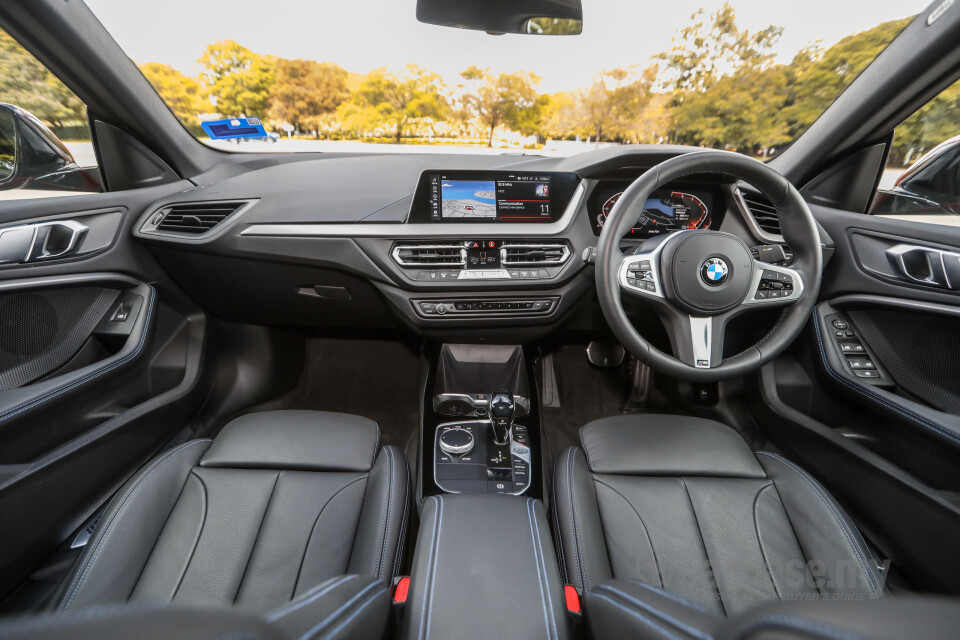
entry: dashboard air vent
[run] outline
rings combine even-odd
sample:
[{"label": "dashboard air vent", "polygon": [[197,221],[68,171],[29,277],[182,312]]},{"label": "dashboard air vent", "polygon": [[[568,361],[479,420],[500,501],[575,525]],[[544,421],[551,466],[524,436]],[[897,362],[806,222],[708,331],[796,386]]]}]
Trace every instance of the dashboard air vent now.
[{"label": "dashboard air vent", "polygon": [[195,235],[199,235],[207,233],[247,203],[243,202],[208,202],[204,203],[176,204],[167,206],[156,212],[152,218],[156,230],[162,232],[171,232]]},{"label": "dashboard air vent", "polygon": [[461,244],[455,243],[399,243],[393,248],[392,256],[397,263],[404,267],[456,267],[465,265],[465,250]]},{"label": "dashboard air vent", "polygon": [[502,247],[502,262],[504,266],[558,265],[563,264],[570,257],[570,250],[566,244],[556,243],[504,243]]},{"label": "dashboard air vent", "polygon": [[741,191],[741,196],[747,208],[759,227],[765,232],[772,235],[781,235],[781,231],[776,209],[764,196],[757,194]]}]

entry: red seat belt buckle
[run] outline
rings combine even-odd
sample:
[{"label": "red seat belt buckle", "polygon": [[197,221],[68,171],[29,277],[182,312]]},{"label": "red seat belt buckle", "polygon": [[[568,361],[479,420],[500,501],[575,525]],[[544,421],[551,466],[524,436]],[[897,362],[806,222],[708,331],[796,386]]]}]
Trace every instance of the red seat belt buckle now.
[{"label": "red seat belt buckle", "polygon": [[581,606],[581,599],[580,594],[574,585],[568,585],[564,585],[564,593],[566,606],[568,613],[574,616],[580,616],[582,611]]},{"label": "red seat belt buckle", "polygon": [[393,594],[393,604],[396,606],[405,604],[408,598],[410,581],[410,577],[406,576],[397,578]]}]

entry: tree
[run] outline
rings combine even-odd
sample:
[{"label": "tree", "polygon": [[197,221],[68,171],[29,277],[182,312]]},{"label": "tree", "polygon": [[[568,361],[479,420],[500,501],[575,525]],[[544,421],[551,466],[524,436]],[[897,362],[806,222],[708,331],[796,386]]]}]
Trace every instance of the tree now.
[{"label": "tree", "polygon": [[273,119],[285,121],[302,130],[308,127],[317,128],[322,117],[336,111],[337,107],[349,98],[349,91],[347,87],[348,72],[337,64],[298,59],[294,60],[278,59],[276,63],[276,79],[271,89],[269,115]]},{"label": "tree", "polygon": [[790,95],[782,116],[789,126],[791,137],[795,137],[808,128],[813,122],[909,23],[911,18],[883,23],[866,31],[848,36],[825,51],[818,43],[800,51],[789,66]]},{"label": "tree", "polygon": [[488,129],[488,147],[492,147],[494,131],[499,126],[503,125],[523,133],[531,133],[536,131],[544,102],[540,101],[536,88],[540,81],[539,77],[529,72],[504,73],[494,76],[487,70],[472,66],[460,74],[464,79],[471,83],[471,90],[463,98],[465,106]]},{"label": "tree", "polygon": [[45,121],[55,126],[62,126],[69,122],[84,122],[84,105],[72,92],[29,52],[24,49],[10,36],[0,29],[0,100],[19,106]]},{"label": "tree", "polygon": [[171,110],[184,125],[195,132],[199,132],[199,115],[210,111],[211,105],[205,96],[204,88],[198,79],[187,76],[169,65],[158,63],[147,63],[140,66],[141,71]]},{"label": "tree", "polygon": [[619,68],[600,73],[590,87],[577,95],[581,117],[586,129],[599,141],[605,138],[622,141],[630,137],[636,121],[649,101],[651,88],[656,74],[656,68],[652,67],[638,74],[631,70]]},{"label": "tree", "polygon": [[233,41],[228,40],[208,45],[199,61],[205,67],[200,78],[216,101],[216,109],[225,116],[261,117],[265,114],[269,105],[271,87],[275,83],[276,63],[273,57],[260,55]]},{"label": "tree", "polygon": [[364,115],[368,118],[375,112],[378,116],[380,122],[390,122],[394,130],[394,139],[397,144],[402,143],[403,134],[411,123],[431,118],[442,119],[450,106],[443,95],[440,77],[414,65],[408,65],[402,75],[389,72],[384,68],[375,69],[363,79],[353,98],[354,104],[347,108]]},{"label": "tree", "polygon": [[540,120],[539,134],[544,138],[552,138],[561,139],[572,138],[582,133],[581,121],[577,109],[578,105],[573,95],[566,92],[560,92],[545,97],[546,99]]}]

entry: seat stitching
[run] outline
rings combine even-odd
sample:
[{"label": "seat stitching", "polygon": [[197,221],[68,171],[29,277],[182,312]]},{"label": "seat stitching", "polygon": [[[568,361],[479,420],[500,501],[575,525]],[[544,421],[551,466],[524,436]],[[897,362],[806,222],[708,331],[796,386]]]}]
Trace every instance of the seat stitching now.
[{"label": "seat stitching", "polygon": [[425,630],[425,621],[430,602],[428,597],[430,586],[430,571],[432,566],[438,526],[440,517],[440,511],[442,504],[438,496],[434,496],[432,499],[436,505],[434,521],[431,528],[431,533],[430,544],[427,550],[427,561],[426,574],[424,578],[423,604],[422,606],[418,631],[418,638],[422,638]]},{"label": "seat stitching", "polygon": [[204,503],[203,504],[203,515],[198,533],[186,563],[171,597],[171,602],[175,599],[177,595],[197,549],[204,529],[208,512],[207,506],[209,501],[208,490],[206,484],[200,476],[192,469],[190,475],[196,478],[203,490]]},{"label": "seat stitching", "polygon": [[60,607],[60,611],[65,611],[71,605],[88,574],[103,548],[105,542],[119,518],[125,510],[132,496],[157,469],[180,453],[197,444],[205,443],[210,444],[210,439],[190,441],[169,452],[154,462],[124,495],[117,503],[118,505],[117,511],[113,513],[109,522],[99,526],[107,525],[102,537],[98,539],[96,548],[91,552],[83,566],[82,572],[78,571],[69,590],[70,595],[68,599],[64,600]]},{"label": "seat stitching", "polygon": [[283,472],[279,471],[276,476],[269,496],[263,511],[256,535],[238,584],[237,590],[233,599],[234,605],[242,589],[245,576],[251,562],[257,546],[260,540],[260,536],[274,495],[279,482],[279,479]]},{"label": "seat stitching", "polygon": [[359,576],[353,575],[348,575],[335,578],[331,578],[334,582],[324,587],[322,584],[315,587],[312,593],[305,594],[299,601],[289,604],[282,608],[278,609],[266,616],[266,619],[270,622],[274,621],[305,606],[331,590]]},{"label": "seat stitching", "polygon": [[555,459],[554,466],[552,493],[553,498],[552,503],[552,519],[556,533],[558,557],[564,583],[569,583],[569,574],[566,565],[563,537],[563,533],[561,529],[559,517],[559,507],[557,499],[558,476],[557,469],[560,463],[561,457],[559,456]]},{"label": "seat stitching", "polygon": [[713,640],[711,635],[686,623],[635,597],[608,584],[602,584],[596,589],[599,591],[608,591],[640,607],[651,614],[658,617],[662,620],[673,624],[688,631],[691,635],[708,640]]},{"label": "seat stitching", "polygon": [[[713,567],[709,552],[707,550],[702,530],[700,526],[696,510],[693,504],[689,488],[684,477],[680,477],[681,483],[685,490],[694,519],[703,550],[708,563],[708,567],[711,573],[713,573]],[[723,601],[722,595],[719,589],[719,585],[715,578],[713,584],[720,605],[726,616],[726,606]]]},{"label": "seat stitching", "polygon": [[327,506],[345,490],[358,482],[365,481],[368,476],[362,476],[351,481],[344,485],[329,497],[321,508],[311,528],[310,533],[306,541],[292,592],[290,598],[294,598],[298,587],[307,552],[314,535],[317,526]]},{"label": "seat stitching", "polygon": [[644,623],[658,632],[671,640],[683,640],[682,638],[663,627],[634,609],[630,608],[608,596],[593,591],[593,597],[603,599],[633,616],[639,619]]},{"label": "seat stitching", "polygon": [[388,477],[389,489],[385,496],[385,518],[381,522],[382,532],[381,545],[378,562],[377,573],[377,578],[382,580],[383,574],[383,566],[386,553],[387,540],[392,518],[394,491],[393,473],[394,467],[394,459],[393,452],[391,447],[385,447],[389,461]]},{"label": "seat stitching", "polygon": [[[332,638],[343,628],[355,618],[368,606],[377,600],[377,598],[383,593],[388,591],[384,586],[382,591],[374,592],[367,600],[362,603],[336,627],[324,636],[324,638]],[[306,634],[303,638],[307,638]]]},{"label": "seat stitching", "polygon": [[403,510],[397,545],[396,549],[391,578],[399,573],[401,560],[403,555],[403,549],[405,545],[405,538],[408,519],[410,508],[410,481],[408,473],[404,473],[405,487],[403,502]]},{"label": "seat stitching", "polygon": [[352,597],[320,622],[312,627],[299,638],[308,638],[312,636],[324,627],[330,624],[356,601],[360,599],[372,589],[379,587],[384,588],[382,583],[378,581],[370,584]]},{"label": "seat stitching", "polygon": [[437,500],[439,507],[437,518],[437,532],[435,542],[431,549],[432,555],[432,571],[430,572],[430,590],[429,605],[430,613],[428,613],[426,621],[425,638],[429,639],[432,622],[432,606],[435,593],[435,581],[437,572],[439,548],[439,540],[442,529],[442,521],[443,503],[442,496],[438,496]]},{"label": "seat stitching", "polygon": [[624,581],[652,592],[681,604],[694,608],[714,616],[715,612],[709,610],[702,605],[693,601],[684,598],[662,588],[654,587],[635,579],[625,578]]},{"label": "seat stitching", "polygon": [[776,595],[779,600],[783,600],[783,595],[778,585],[771,566],[762,537],[759,530],[759,521],[757,509],[759,504],[759,500],[762,493],[773,486],[772,482],[760,488],[756,494],[753,503],[753,516],[755,531],[757,538],[758,544],[774,589]]},{"label": "seat stitching", "polygon": [[0,413],[0,423],[10,418],[82,385],[91,380],[120,367],[138,356],[142,350],[148,336],[153,314],[154,303],[156,298],[154,287],[148,285],[151,295],[146,317],[139,343],[130,354],[116,362],[94,371],[73,382],[52,390],[20,405],[12,407]]},{"label": "seat stitching", "polygon": [[[779,455],[759,450],[758,454],[765,455],[779,461],[792,470],[812,488],[831,513],[842,532],[844,537],[864,571],[868,579],[868,583],[872,591],[878,592],[877,585],[861,550],[855,544],[846,522],[841,517],[838,508],[825,494],[805,471]],[[866,546],[862,537],[857,529],[861,542]]]},{"label": "seat stitching", "polygon": [[661,570],[659,566],[659,561],[655,550],[653,546],[651,537],[643,519],[634,506],[622,493],[610,485],[594,477],[595,482],[606,487],[621,497],[634,512],[640,523],[648,542],[655,564],[661,588],[665,588]]},{"label": "seat stitching", "polygon": [[574,477],[575,475],[573,470],[576,457],[577,448],[572,448],[569,456],[570,460],[568,467],[568,480],[570,499],[571,513],[572,511],[571,525],[576,551],[575,552],[580,583],[581,588],[586,591],[589,587],[583,568],[582,549],[579,533],[579,523],[578,512],[576,504],[576,495],[574,483]]},{"label": "seat stitching", "polygon": [[533,548],[533,554],[538,579],[538,583],[546,631],[547,640],[555,636],[552,635],[551,623],[544,592],[544,576],[541,570],[542,564],[538,551],[536,534],[534,530],[533,518],[531,514],[531,499],[527,497],[526,506],[526,510],[528,518],[528,523],[531,535],[531,541]]},{"label": "seat stitching", "polygon": [[549,576],[547,570],[546,558],[543,547],[541,535],[539,529],[539,525],[536,519],[535,510],[535,501],[531,498],[529,504],[530,515],[536,534],[535,538],[539,551],[540,566],[543,570],[544,584],[547,585],[546,590],[549,617],[555,637],[559,638],[559,634],[557,626],[555,612],[549,587]]}]

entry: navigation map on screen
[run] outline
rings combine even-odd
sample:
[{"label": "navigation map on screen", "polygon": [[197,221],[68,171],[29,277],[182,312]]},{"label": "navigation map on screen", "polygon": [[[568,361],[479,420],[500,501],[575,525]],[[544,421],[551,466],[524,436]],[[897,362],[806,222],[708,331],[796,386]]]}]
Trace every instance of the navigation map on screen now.
[{"label": "navigation map on screen", "polygon": [[443,219],[454,218],[497,218],[496,185],[494,181],[450,180],[443,180],[441,184],[442,205],[441,214]]}]

